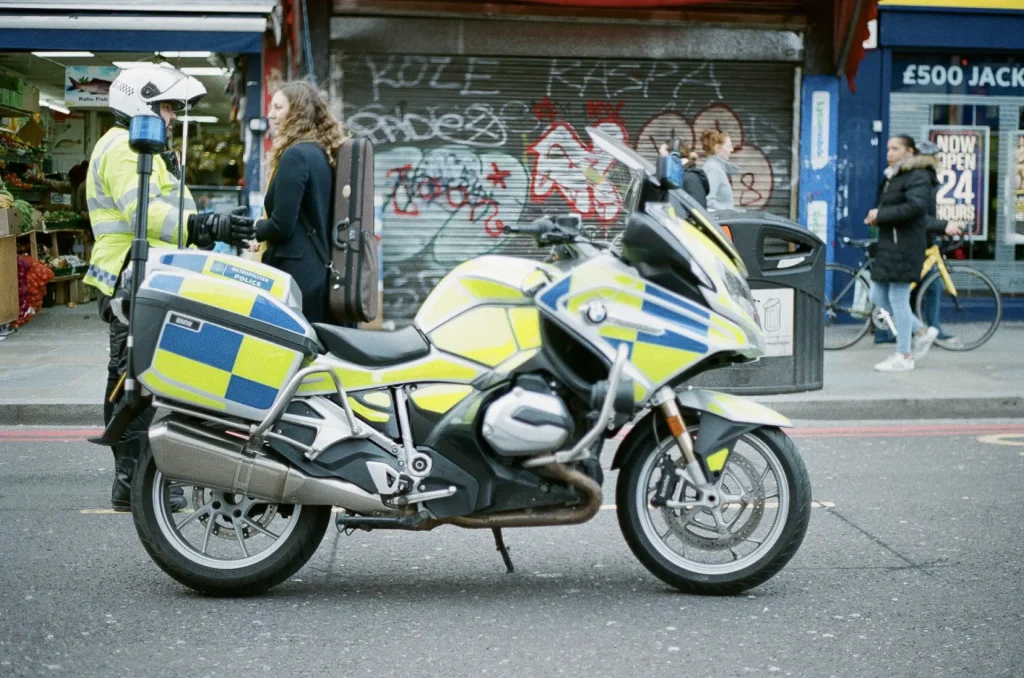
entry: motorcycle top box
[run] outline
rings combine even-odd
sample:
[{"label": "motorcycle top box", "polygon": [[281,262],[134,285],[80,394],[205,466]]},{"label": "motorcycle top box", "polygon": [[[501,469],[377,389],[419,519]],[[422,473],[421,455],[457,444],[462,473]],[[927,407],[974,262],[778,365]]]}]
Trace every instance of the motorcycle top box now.
[{"label": "motorcycle top box", "polygon": [[232,255],[207,251],[191,250],[169,252],[157,250],[151,252],[145,268],[147,274],[162,271],[199,273],[217,280],[230,280],[258,288],[286,305],[297,313],[301,313],[302,299],[301,292],[295,282],[289,274],[264,264],[243,259]]},{"label": "motorcycle top box", "polygon": [[286,274],[274,272],[287,280],[277,280],[252,269],[251,262],[223,255],[213,258],[207,254],[178,253],[159,257],[163,265],[153,266],[137,296],[134,347],[140,382],[158,398],[168,398],[206,410],[252,420],[265,418],[279,392],[301,367],[317,356],[320,347],[313,329],[303,316],[284,303],[297,297],[288,290],[293,283]]}]

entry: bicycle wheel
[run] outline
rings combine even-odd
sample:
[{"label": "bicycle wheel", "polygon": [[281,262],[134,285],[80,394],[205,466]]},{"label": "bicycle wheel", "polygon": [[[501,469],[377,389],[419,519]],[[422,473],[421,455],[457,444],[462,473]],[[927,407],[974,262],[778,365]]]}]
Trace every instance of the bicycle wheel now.
[{"label": "bicycle wheel", "polygon": [[1001,320],[1002,304],[999,292],[992,280],[982,272],[970,267],[953,265],[947,268],[956,291],[955,295],[949,293],[937,270],[929,274],[922,285],[915,307],[916,314],[927,324],[937,326],[940,330],[940,335],[935,344],[949,350],[968,351],[982,345],[994,334]]},{"label": "bicycle wheel", "polygon": [[826,290],[824,308],[824,349],[829,350],[836,350],[848,347],[857,342],[869,329],[873,305],[870,300],[870,283],[861,272],[845,265],[831,263],[826,265]]}]

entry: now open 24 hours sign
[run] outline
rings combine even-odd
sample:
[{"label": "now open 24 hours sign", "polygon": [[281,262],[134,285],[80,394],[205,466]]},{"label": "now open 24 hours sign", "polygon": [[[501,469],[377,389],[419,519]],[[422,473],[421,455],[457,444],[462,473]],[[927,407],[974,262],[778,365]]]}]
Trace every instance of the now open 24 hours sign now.
[{"label": "now open 24 hours sign", "polygon": [[938,126],[928,128],[926,136],[940,148],[937,155],[938,163],[937,218],[959,227],[965,232],[980,240],[986,239],[988,234],[988,164],[989,128],[969,126]]}]

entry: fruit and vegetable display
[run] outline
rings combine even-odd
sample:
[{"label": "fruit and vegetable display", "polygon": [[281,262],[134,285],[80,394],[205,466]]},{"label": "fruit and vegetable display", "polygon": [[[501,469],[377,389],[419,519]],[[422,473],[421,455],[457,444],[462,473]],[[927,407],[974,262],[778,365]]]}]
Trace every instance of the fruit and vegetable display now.
[{"label": "fruit and vegetable display", "polygon": [[14,200],[11,207],[19,212],[21,223],[21,232],[27,232],[36,229],[42,227],[42,215],[27,202],[23,200]]},{"label": "fruit and vegetable display", "polygon": [[40,149],[31,146],[14,134],[6,131],[0,131],[0,155],[9,155],[11,154],[20,156],[25,154],[39,151]]},{"label": "fruit and vegetable display", "polygon": [[15,172],[7,172],[2,175],[3,181],[11,188],[24,191],[30,191],[35,189],[35,185],[22,180]]},{"label": "fruit and vegetable display", "polygon": [[43,308],[43,300],[46,294],[46,282],[54,277],[52,269],[48,266],[27,256],[18,256],[19,317],[11,323],[11,327],[17,327],[27,322]]},{"label": "fruit and vegetable display", "polygon": [[5,209],[12,208],[14,201],[14,197],[11,193],[7,191],[2,189],[2,184],[0,184],[0,209]]},{"label": "fruit and vegetable display", "polygon": [[49,259],[45,262],[53,271],[55,276],[61,276],[84,272],[88,265],[81,258],[74,254],[64,254]]},{"label": "fruit and vegetable display", "polygon": [[84,220],[75,212],[68,210],[56,210],[54,211],[45,211],[41,216],[48,228],[55,228],[68,225],[79,224]]}]

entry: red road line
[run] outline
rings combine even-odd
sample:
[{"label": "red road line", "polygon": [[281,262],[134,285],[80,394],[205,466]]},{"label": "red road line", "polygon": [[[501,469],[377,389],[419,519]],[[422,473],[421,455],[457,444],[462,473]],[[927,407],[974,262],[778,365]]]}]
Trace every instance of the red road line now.
[{"label": "red road line", "polygon": [[84,438],[96,436],[102,433],[103,429],[98,428],[78,429],[30,429],[14,428],[6,429],[0,428],[0,439],[17,438],[27,439],[38,438]]}]

